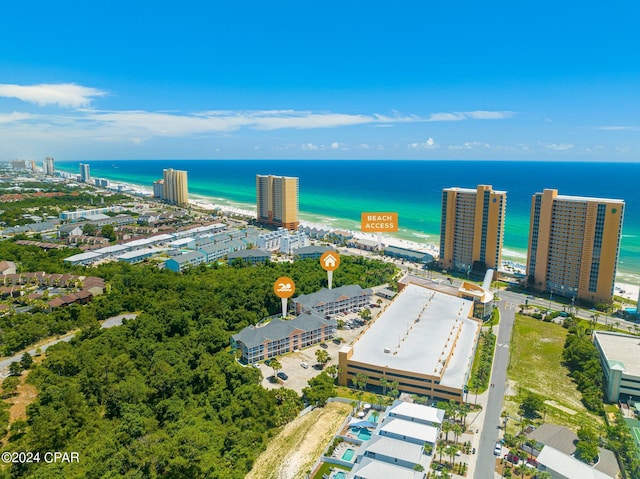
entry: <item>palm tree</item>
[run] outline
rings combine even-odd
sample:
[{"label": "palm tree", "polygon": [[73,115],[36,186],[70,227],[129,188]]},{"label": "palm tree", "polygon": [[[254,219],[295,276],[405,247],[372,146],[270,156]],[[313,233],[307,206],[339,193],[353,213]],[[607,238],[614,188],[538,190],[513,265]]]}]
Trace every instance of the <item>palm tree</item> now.
[{"label": "palm tree", "polygon": [[383,389],[383,395],[386,395],[386,389],[388,386],[389,381],[387,380],[385,376],[383,376],[379,381]]},{"label": "palm tree", "polygon": [[521,464],[515,467],[514,471],[521,476],[522,479],[526,473],[529,472],[529,468],[524,463]]},{"label": "palm tree", "polygon": [[443,440],[439,440],[437,443],[436,447],[437,451],[439,454],[440,455],[439,462],[442,462],[442,455],[444,451],[446,448],[446,442]]},{"label": "palm tree", "polygon": [[460,447],[456,444],[452,444],[448,446],[446,450],[447,454],[451,459],[451,463],[452,469],[455,464],[455,458],[457,453],[460,449]]},{"label": "palm tree", "polygon": [[317,361],[320,365],[321,369],[323,369],[326,364],[330,359],[330,357],[328,353],[323,349],[317,349],[315,353],[317,360]]},{"label": "palm tree", "polygon": [[354,387],[359,390],[359,397],[360,399],[365,390],[368,382],[368,376],[361,373],[358,373],[352,380]]},{"label": "palm tree", "polygon": [[470,411],[470,406],[466,403],[462,403],[459,408],[459,413],[460,417],[463,422],[463,429],[466,430],[466,420],[467,416]]},{"label": "palm tree", "polygon": [[270,365],[274,371],[274,378],[277,378],[277,372],[282,369],[282,365],[281,364],[276,358],[271,359],[269,366]]},{"label": "palm tree", "polygon": [[458,439],[459,437],[464,431],[463,427],[458,423],[454,423],[452,427],[452,431],[454,434],[454,440],[456,444],[458,443]]},{"label": "palm tree", "polygon": [[537,471],[535,476],[536,478],[537,479],[552,479],[552,477],[550,473],[546,471]]},{"label": "palm tree", "polygon": [[448,433],[452,431],[453,425],[452,423],[448,421],[444,421],[441,426],[441,432],[445,433],[445,441],[448,442]]}]

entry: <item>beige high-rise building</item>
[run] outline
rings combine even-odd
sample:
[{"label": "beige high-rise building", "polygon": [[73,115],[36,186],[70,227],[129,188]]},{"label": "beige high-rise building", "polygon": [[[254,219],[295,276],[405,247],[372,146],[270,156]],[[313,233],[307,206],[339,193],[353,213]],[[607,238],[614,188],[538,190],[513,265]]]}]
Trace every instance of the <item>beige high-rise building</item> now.
[{"label": "beige high-rise building", "polygon": [[283,227],[292,230],[296,230],[299,224],[298,216],[299,192],[298,183],[299,179],[296,177],[290,177],[267,175],[256,175],[256,192],[257,214],[257,221],[264,224]]},{"label": "beige high-rise building", "polygon": [[163,199],[171,204],[184,205],[188,204],[188,188],[187,171],[175,170],[171,168],[163,170],[163,178],[164,182],[163,189]]},{"label": "beige high-rise building", "polygon": [[443,189],[442,203],[439,265],[446,269],[467,272],[475,271],[483,272],[490,268],[496,270],[500,267],[504,230],[504,223],[506,208],[506,191],[494,191],[490,185],[478,185],[476,189],[471,189],[454,187]]},{"label": "beige high-rise building", "polygon": [[610,302],[613,297],[624,211],[624,200],[559,195],[556,189],[546,189],[541,193],[537,193],[532,196],[529,242],[527,264],[527,281],[534,289],[575,299],[580,299],[592,302]]}]

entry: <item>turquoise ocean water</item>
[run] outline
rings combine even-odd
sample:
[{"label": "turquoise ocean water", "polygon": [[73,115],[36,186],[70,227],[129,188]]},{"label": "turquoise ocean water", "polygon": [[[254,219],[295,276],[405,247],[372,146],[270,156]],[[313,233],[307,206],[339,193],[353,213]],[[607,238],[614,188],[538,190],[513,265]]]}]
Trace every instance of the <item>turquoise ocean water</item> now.
[{"label": "turquoise ocean water", "polygon": [[[361,211],[398,211],[400,230],[395,236],[417,242],[439,244],[441,189],[456,186],[474,188],[479,184],[491,184],[495,189],[507,191],[507,212],[505,224],[504,257],[525,263],[528,237],[531,195],[546,188],[557,188],[560,194],[622,199],[626,204],[617,280],[637,284],[640,280],[640,163],[514,162],[482,161],[360,161],[224,160],[122,160],[118,161],[89,161],[92,176],[151,188],[154,180],[162,178],[163,168],[188,170],[190,198],[200,197],[215,203],[255,209],[255,174],[293,175],[300,178],[300,215],[302,219],[354,230],[359,229]],[[79,173],[79,162],[57,162],[56,167],[65,172]]]}]

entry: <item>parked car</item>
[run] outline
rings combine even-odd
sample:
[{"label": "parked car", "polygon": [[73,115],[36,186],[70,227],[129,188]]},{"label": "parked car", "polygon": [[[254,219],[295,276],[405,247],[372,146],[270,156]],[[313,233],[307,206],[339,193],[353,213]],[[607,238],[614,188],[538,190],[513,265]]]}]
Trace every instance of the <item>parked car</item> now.
[{"label": "parked car", "polygon": [[278,378],[283,379],[281,380],[286,380],[288,379],[288,375],[286,373],[282,372],[278,372],[277,374]]},{"label": "parked car", "polygon": [[502,451],[502,447],[500,443],[498,441],[495,445],[494,450],[494,455],[499,456],[500,456]]},{"label": "parked car", "polygon": [[532,458],[528,458],[526,461],[526,465],[529,467],[534,468],[538,468],[539,464],[540,463],[536,460]]},{"label": "parked car", "polygon": [[328,345],[325,343],[320,343],[320,347],[324,349],[328,349]]},{"label": "parked car", "polygon": [[511,453],[507,453],[509,454],[505,455],[505,460],[515,465],[518,465],[520,462],[520,458],[516,455]]},{"label": "parked car", "polygon": [[305,362],[301,362],[300,366],[305,369],[308,369],[309,367],[309,365]]}]

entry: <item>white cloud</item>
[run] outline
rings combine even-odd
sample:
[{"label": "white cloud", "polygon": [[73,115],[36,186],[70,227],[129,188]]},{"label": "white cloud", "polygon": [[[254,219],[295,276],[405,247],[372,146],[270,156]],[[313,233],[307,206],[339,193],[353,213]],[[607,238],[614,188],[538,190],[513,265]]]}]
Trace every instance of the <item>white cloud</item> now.
[{"label": "white cloud", "polygon": [[441,146],[437,143],[436,143],[434,139],[430,137],[424,142],[423,143],[415,142],[408,145],[409,148],[417,150],[431,150],[439,148]]},{"label": "white cloud", "polygon": [[27,113],[15,112],[7,114],[0,114],[0,123],[12,123],[33,118],[35,116]]},{"label": "white cloud", "polygon": [[56,104],[62,107],[71,107],[75,108],[88,106],[94,97],[100,97],[106,95],[106,92],[97,89],[69,83],[67,84],[44,84],[24,86],[25,85],[5,84],[0,84],[0,97],[15,98],[25,102],[34,103],[40,106]]},{"label": "white cloud", "polygon": [[371,148],[370,145],[369,145],[365,143],[362,143],[357,146],[358,149],[369,149]]},{"label": "white cloud", "polygon": [[340,147],[340,143],[336,142],[334,142],[331,144],[331,148],[334,149],[339,149]]},{"label": "white cloud", "polygon": [[566,151],[571,149],[575,147],[574,146],[573,144],[567,144],[561,143],[563,144],[543,144],[543,146],[547,149],[554,151]]},{"label": "white cloud", "polygon": [[614,131],[636,131],[640,130],[640,127],[632,126],[602,126],[600,127],[596,127],[597,130]]},{"label": "white cloud", "polygon": [[472,150],[487,149],[491,147],[491,144],[475,141],[466,142],[461,145],[449,145],[449,149],[454,151],[465,150]]},{"label": "white cloud", "polygon": [[319,149],[318,145],[311,143],[306,143],[301,145],[301,150],[306,151],[316,151]]},{"label": "white cloud", "polygon": [[514,114],[514,112],[508,111],[471,111],[467,112],[443,112],[431,114],[426,121],[435,122],[444,122],[470,120],[495,120],[511,118]]}]

